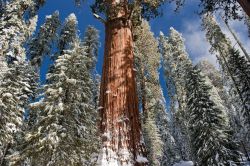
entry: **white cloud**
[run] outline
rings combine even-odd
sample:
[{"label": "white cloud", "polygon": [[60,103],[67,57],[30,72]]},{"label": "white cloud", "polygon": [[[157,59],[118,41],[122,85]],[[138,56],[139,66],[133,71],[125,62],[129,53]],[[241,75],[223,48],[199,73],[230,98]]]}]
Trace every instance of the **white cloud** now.
[{"label": "white cloud", "polygon": [[201,60],[206,59],[210,61],[212,63],[217,66],[219,64],[217,64],[215,55],[211,55],[209,52],[210,45],[209,44],[206,40],[205,35],[201,28],[201,24],[200,20],[188,20],[183,23],[184,31],[182,32],[183,36],[185,39],[185,43],[187,51],[189,54],[194,63],[195,64]]},{"label": "white cloud", "polygon": [[[206,40],[205,36],[205,32],[201,30],[201,22],[198,18],[197,20],[185,20],[182,25],[182,32],[183,36],[185,39],[185,44],[188,52],[194,63],[195,64],[201,60],[203,59],[207,59],[208,60],[216,66],[218,67],[218,64],[216,56],[209,53],[210,45]],[[250,52],[250,47],[246,47],[250,45],[250,41],[248,36],[247,27],[248,26],[244,25],[243,21],[230,21],[229,24],[230,26],[236,34],[239,39],[249,54]],[[240,50],[233,37],[225,25],[222,20],[217,18],[217,19],[224,34],[231,40],[232,44],[233,45]]]},{"label": "white cloud", "polygon": [[[247,27],[244,23],[243,21],[234,20],[229,22],[229,25],[239,39],[241,43],[242,43],[244,47],[247,51],[249,54],[250,52],[250,41],[248,35]],[[237,44],[235,40],[230,32],[223,21],[222,20],[222,19],[217,18],[217,20],[219,23],[222,30],[231,41],[233,46],[234,44],[236,48],[240,50],[240,49]]]}]

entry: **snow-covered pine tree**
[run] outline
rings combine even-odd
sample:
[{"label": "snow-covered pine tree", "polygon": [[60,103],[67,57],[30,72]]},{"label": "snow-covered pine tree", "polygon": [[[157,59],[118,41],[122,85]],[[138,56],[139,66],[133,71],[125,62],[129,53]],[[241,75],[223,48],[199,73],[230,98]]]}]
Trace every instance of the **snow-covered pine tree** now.
[{"label": "snow-covered pine tree", "polygon": [[162,153],[163,148],[163,144],[156,123],[156,117],[157,111],[155,110],[157,97],[156,99],[152,88],[153,86],[152,84],[156,82],[157,76],[157,70],[159,66],[160,61],[160,57],[158,51],[158,44],[151,31],[148,22],[143,20],[141,25],[136,27],[133,32],[135,40],[135,46],[134,50],[135,58],[135,68],[138,85],[138,89],[137,90],[139,95],[140,103],[142,106],[142,129],[145,142],[145,145],[147,149],[147,155],[150,165],[160,165],[163,152]]},{"label": "snow-covered pine tree", "polygon": [[[97,128],[95,122],[97,117],[97,113],[92,104],[90,99],[94,98],[91,90],[93,86],[93,82],[90,71],[87,67],[87,62],[89,61],[89,57],[87,56],[86,49],[79,40],[77,34],[67,34],[75,37],[69,37],[74,40],[67,44],[67,49],[62,50],[61,53],[55,61],[53,72],[47,74],[48,84],[44,86],[44,98],[35,103],[31,104],[31,109],[40,110],[37,122],[29,133],[26,135],[22,150],[10,157],[13,165],[18,165],[27,159],[31,165],[73,165],[90,165],[89,159],[91,158],[93,153],[97,151],[98,142],[96,134]],[[76,21],[76,17],[72,14],[67,18],[67,22],[71,18]],[[75,22],[72,28],[76,29],[77,22]],[[78,31],[71,29],[73,33]],[[65,36],[62,37],[68,41]],[[71,19],[70,23],[74,23]]]},{"label": "snow-covered pine tree", "polygon": [[[33,79],[29,76],[33,73],[31,69],[26,61],[26,55],[24,45],[36,27],[37,15],[36,17],[34,12],[32,15],[26,15],[25,13],[29,11],[36,3],[32,1],[22,1],[13,0],[7,2],[5,6],[5,10],[0,18],[0,37],[1,43],[0,47],[1,71],[1,78],[0,89],[1,95],[0,99],[1,111],[0,140],[0,165],[6,164],[7,160],[4,161],[4,157],[9,153],[11,153],[16,140],[14,138],[15,136],[20,130],[22,123],[23,114],[28,102],[29,98],[33,95],[31,83]],[[24,14],[28,17],[24,19]]]},{"label": "snow-covered pine tree", "polygon": [[[203,26],[206,31],[206,36],[211,46],[211,50],[210,48],[211,53],[218,53],[217,58],[224,74],[224,79],[226,84],[225,84],[229,90],[230,95],[232,96],[231,100],[234,100],[234,106],[236,111],[238,111],[238,115],[239,114],[245,111],[243,110],[248,110],[248,106],[246,102],[245,103],[244,95],[242,89],[238,83],[237,85],[237,78],[235,78],[234,73],[237,69],[230,68],[233,64],[229,63],[230,56],[232,60],[232,56],[237,56],[237,54],[234,54],[233,47],[230,41],[225,35],[220,28],[214,17],[210,14],[208,14],[203,17]],[[245,82],[243,77],[240,78],[243,79],[238,81],[243,82]],[[239,135],[247,135],[247,129],[246,132]],[[237,138],[242,141],[246,139],[244,138]],[[244,121],[248,121],[247,117],[246,116]],[[246,125],[240,124],[238,124],[244,126]],[[246,145],[246,142],[242,143]]]},{"label": "snow-covered pine tree", "polygon": [[170,28],[170,34],[167,39],[162,32],[160,39],[160,48],[163,59],[163,65],[165,76],[167,79],[167,83],[171,83],[167,85],[171,104],[173,127],[173,135],[176,141],[177,148],[180,156],[180,160],[191,160],[191,155],[189,139],[188,135],[187,122],[188,116],[187,118],[186,101],[186,97],[185,80],[188,68],[192,65],[191,61],[188,57],[188,55],[185,50],[184,41],[180,33],[175,30],[174,28]]},{"label": "snow-covered pine tree", "polygon": [[[75,14],[70,14],[65,20],[63,24],[60,32],[59,35],[57,43],[57,52],[50,56],[52,61],[55,61],[59,55],[60,55],[64,52],[62,51],[71,48],[71,43],[73,43],[77,38],[77,33],[78,29],[77,28],[78,22],[76,17]],[[53,65],[51,66],[50,67],[48,73],[53,73],[54,68],[55,66]],[[49,81],[53,81],[51,80],[46,80]]]},{"label": "snow-covered pine tree", "polygon": [[18,64],[9,64],[8,69],[5,73],[0,85],[0,92],[1,98],[0,96],[1,118],[1,135],[0,140],[1,152],[4,152],[0,156],[2,162],[3,162],[3,158],[8,153],[12,153],[16,145],[15,140],[16,136],[18,133],[23,134],[21,129],[23,122],[23,115],[28,106],[28,104],[31,98],[34,97],[34,93],[33,88],[37,85],[34,81],[33,75],[33,71],[28,62],[24,61],[22,62],[18,62]]},{"label": "snow-covered pine tree", "polygon": [[97,57],[98,53],[98,49],[100,45],[99,36],[99,31],[95,28],[92,26],[88,26],[86,30],[85,31],[83,42],[83,46],[86,47],[86,53],[89,58],[89,60],[87,63],[87,68],[90,70],[92,78],[93,78],[95,86],[93,87],[92,92],[94,95],[93,103],[94,103],[96,109],[98,108],[98,104],[100,87],[100,77],[97,72],[96,69]]},{"label": "snow-covered pine tree", "polygon": [[238,162],[239,158],[239,154],[236,150],[236,144],[231,140],[230,136],[229,131],[226,126],[226,121],[222,110],[218,107],[216,107],[215,99],[211,100],[211,96],[209,92],[211,88],[207,84],[204,77],[198,69],[195,66],[193,69],[189,70],[186,83],[187,89],[187,104],[189,112],[189,130],[191,138],[192,146],[192,151],[194,155],[195,162],[199,165],[228,165],[232,162]]},{"label": "snow-covered pine tree", "polygon": [[159,75],[158,70],[160,66],[160,55],[158,49],[158,43],[150,29],[150,27],[147,21],[143,20],[141,25],[135,28],[133,32],[135,43],[134,53],[136,62],[135,63],[135,67],[138,85],[138,91],[140,102],[142,106],[143,118],[142,125],[145,144],[148,150],[148,157],[150,165],[161,165],[164,163],[169,163],[173,156],[171,156],[172,152],[171,138],[168,123],[168,119],[165,106],[164,99],[160,85],[159,80]]},{"label": "snow-covered pine tree", "polygon": [[165,102],[162,90],[160,89],[160,85],[159,82],[156,86],[157,88],[154,92],[158,95],[155,95],[157,100],[156,101],[155,105],[156,105],[155,109],[156,113],[156,117],[155,117],[157,128],[158,126],[160,137],[161,135],[161,140],[163,144],[162,149],[162,156],[160,165],[163,166],[172,166],[179,158],[178,152],[176,147],[176,143],[173,136],[172,135],[172,129],[171,120],[169,116],[166,111],[167,111],[166,106],[166,102]]},{"label": "snow-covered pine tree", "polygon": [[[45,21],[45,22],[40,28],[36,36],[31,39],[28,44],[27,56],[28,56],[30,63],[34,70],[33,75],[33,81],[37,86],[33,88],[33,92],[39,93],[39,77],[41,64],[43,60],[44,57],[50,55],[51,53],[52,46],[53,42],[55,42],[57,35],[57,31],[60,25],[59,14],[58,10],[51,15],[46,16]],[[36,120],[37,114],[37,112],[31,111],[29,111],[28,116],[28,127],[31,128],[34,124]]]},{"label": "snow-covered pine tree", "polygon": [[242,112],[245,118],[245,122],[250,125],[250,62],[246,60],[243,56],[241,56],[239,51],[234,49],[231,49],[230,52],[230,56],[228,62],[230,65],[230,69],[234,78],[235,78],[235,82],[240,91],[240,92],[242,95],[243,100],[244,104],[242,106]]},{"label": "snow-covered pine tree", "polygon": [[95,70],[96,63],[97,61],[98,49],[100,45],[99,38],[99,31],[95,28],[92,26],[88,26],[86,30],[85,31],[83,43],[83,47],[84,46],[86,47],[86,51],[87,55],[91,60],[88,65],[88,68],[94,70]]},{"label": "snow-covered pine tree", "polygon": [[60,50],[60,54],[64,50],[70,47],[71,47],[72,42],[77,38],[77,31],[78,31],[76,27],[77,27],[78,22],[76,17],[75,14],[70,14],[66,19],[61,30],[58,43],[58,49]]},{"label": "snow-covered pine tree", "polygon": [[197,66],[201,71],[204,75],[204,76],[208,77],[211,82],[211,83],[213,86],[213,91],[215,92],[217,91],[219,96],[222,101],[223,102],[218,102],[221,103],[225,108],[222,110],[226,110],[228,118],[229,118],[229,125],[234,132],[234,136],[235,140],[238,134],[239,134],[240,128],[242,128],[241,122],[243,120],[241,115],[240,115],[238,111],[235,110],[234,101],[233,99],[226,90],[224,84],[222,73],[217,70],[215,66],[207,60],[201,60],[197,65]]},{"label": "snow-covered pine tree", "polygon": [[[249,95],[250,97],[250,83],[249,81],[250,77],[249,73],[250,69],[250,63],[244,57],[240,55],[239,51],[231,48],[228,63],[230,63],[230,68],[234,82],[238,88],[238,90],[241,94],[242,99],[244,103],[243,105],[239,100],[233,100],[237,103],[235,108],[241,110],[239,114],[240,122],[236,124],[238,127],[237,138],[236,136],[237,141],[239,141],[242,148],[241,150],[245,155],[248,160],[250,160],[248,152],[250,148],[250,132],[249,134],[250,126],[250,109],[249,105],[250,100]],[[234,96],[237,96],[238,94],[235,89],[231,89],[233,90],[229,93]]]},{"label": "snow-covered pine tree", "polygon": [[58,10],[51,15],[46,16],[45,23],[42,25],[41,26],[38,32],[35,37],[33,37],[29,43],[28,55],[32,65],[39,69],[43,59],[45,55],[50,55],[51,50],[53,42],[54,42],[57,36],[57,31],[60,25],[59,14]]},{"label": "snow-covered pine tree", "polygon": [[28,37],[32,34],[36,27],[37,16],[35,16],[29,17],[29,21],[24,19],[25,12],[29,11],[35,4],[34,1],[30,0],[12,0],[6,4],[5,9],[3,15],[0,19],[0,38],[1,42],[0,49],[0,54],[6,58],[8,60],[15,59],[19,60],[21,59],[25,59],[25,49],[21,46],[27,41]]}]

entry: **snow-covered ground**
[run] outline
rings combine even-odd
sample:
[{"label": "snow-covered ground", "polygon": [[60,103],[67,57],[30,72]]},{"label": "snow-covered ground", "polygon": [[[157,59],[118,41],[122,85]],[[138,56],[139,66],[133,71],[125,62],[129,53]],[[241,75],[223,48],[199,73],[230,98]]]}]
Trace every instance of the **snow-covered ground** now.
[{"label": "snow-covered ground", "polygon": [[193,162],[191,161],[181,161],[178,163],[176,163],[172,166],[194,166]]}]

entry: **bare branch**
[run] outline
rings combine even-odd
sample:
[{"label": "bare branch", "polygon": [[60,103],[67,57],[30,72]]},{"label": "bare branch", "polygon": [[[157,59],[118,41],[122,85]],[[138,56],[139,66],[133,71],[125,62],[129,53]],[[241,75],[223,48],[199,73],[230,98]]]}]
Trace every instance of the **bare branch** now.
[{"label": "bare branch", "polygon": [[102,17],[95,13],[93,13],[93,16],[97,19],[101,21],[101,22],[105,24],[106,22],[106,20],[102,18]]}]

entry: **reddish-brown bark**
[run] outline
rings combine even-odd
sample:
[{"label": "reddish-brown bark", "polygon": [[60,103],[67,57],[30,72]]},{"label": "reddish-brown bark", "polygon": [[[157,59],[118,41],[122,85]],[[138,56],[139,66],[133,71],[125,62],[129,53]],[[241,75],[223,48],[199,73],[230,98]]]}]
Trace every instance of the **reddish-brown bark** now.
[{"label": "reddish-brown bark", "polygon": [[250,0],[237,0],[238,2],[241,6],[247,15],[250,17]]},{"label": "reddish-brown bark", "polygon": [[[132,29],[131,21],[127,19],[126,15],[119,13],[117,18],[108,19],[105,25],[106,31],[104,60],[100,96],[100,107],[102,108],[100,111],[101,117],[100,128],[101,134],[105,134],[102,138],[102,143],[104,148],[110,149],[114,152],[119,153],[120,150],[125,149],[129,150],[133,156],[130,160],[135,161],[137,155],[142,155],[143,147],[140,141],[141,139],[141,129],[139,117],[138,98],[136,92],[136,88],[134,68],[133,41],[131,27]],[[127,161],[119,161],[125,165]],[[107,132],[111,136],[107,139]],[[143,164],[141,164],[135,162],[138,166]]]}]

